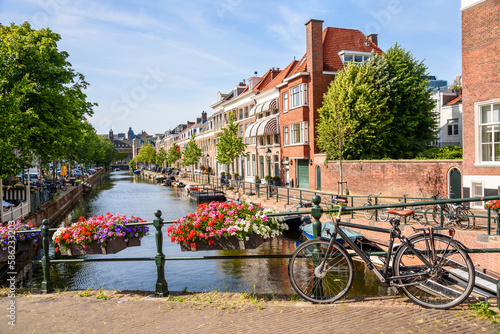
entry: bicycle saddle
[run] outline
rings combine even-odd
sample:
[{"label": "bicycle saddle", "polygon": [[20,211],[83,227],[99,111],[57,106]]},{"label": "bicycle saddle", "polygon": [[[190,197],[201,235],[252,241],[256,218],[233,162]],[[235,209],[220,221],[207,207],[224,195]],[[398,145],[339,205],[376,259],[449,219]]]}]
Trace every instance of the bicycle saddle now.
[{"label": "bicycle saddle", "polygon": [[386,214],[387,213],[396,215],[401,216],[401,217],[410,215],[414,213],[414,210],[410,209],[406,209],[408,210],[386,210]]}]

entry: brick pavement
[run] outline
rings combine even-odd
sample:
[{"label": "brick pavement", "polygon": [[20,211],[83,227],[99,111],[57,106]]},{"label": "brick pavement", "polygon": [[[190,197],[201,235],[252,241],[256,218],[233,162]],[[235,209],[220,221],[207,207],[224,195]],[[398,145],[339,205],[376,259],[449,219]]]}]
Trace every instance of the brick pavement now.
[{"label": "brick pavement", "polygon": [[211,293],[200,293],[167,298],[154,298],[138,294],[107,291],[103,292],[111,299],[107,300],[96,299],[98,292],[94,291],[85,297],[78,297],[75,291],[43,295],[25,295],[16,297],[16,327],[7,325],[6,308],[9,301],[7,297],[0,298],[0,308],[6,314],[0,317],[0,333],[222,333],[365,333],[500,333],[500,325],[473,317],[466,308],[443,311],[423,309],[400,297],[370,297],[358,300],[348,299],[340,303],[331,305],[315,305],[301,301],[291,301],[285,298],[252,298],[246,294]]}]

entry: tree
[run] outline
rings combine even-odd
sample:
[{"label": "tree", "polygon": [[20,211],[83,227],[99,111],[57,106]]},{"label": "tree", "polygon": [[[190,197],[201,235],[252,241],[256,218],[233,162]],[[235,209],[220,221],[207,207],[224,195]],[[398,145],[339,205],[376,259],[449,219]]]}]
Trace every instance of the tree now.
[{"label": "tree", "polygon": [[392,89],[388,101],[388,107],[394,117],[393,131],[387,134],[386,143],[390,149],[387,155],[393,158],[413,158],[418,153],[428,148],[431,143],[436,140],[437,126],[434,111],[435,102],[431,97],[431,92],[428,88],[429,78],[426,67],[423,62],[416,60],[410,52],[406,51],[397,44],[391,48],[387,52],[383,57],[388,63],[391,77],[395,80],[391,83]]},{"label": "tree", "polygon": [[57,44],[61,37],[49,29],[32,30],[30,23],[26,22],[21,25],[0,26],[0,98],[1,111],[0,116],[0,175],[10,174],[31,163],[36,156],[42,165],[65,155],[69,147],[77,143],[82,131],[82,125],[86,117],[93,114],[92,108],[95,104],[86,101],[86,96],[83,92],[88,84],[82,74],[74,71],[67,60],[69,53],[58,51]]},{"label": "tree", "polygon": [[[203,154],[202,149],[198,147],[198,146],[195,139],[195,134],[194,134],[192,135],[191,135],[190,139],[184,150],[182,156],[183,154],[182,164],[186,166],[193,165],[197,163],[202,156]],[[194,173],[194,167],[193,169],[193,175]]]},{"label": "tree", "polygon": [[165,161],[167,156],[167,152],[165,151],[164,147],[161,147],[158,151],[156,155],[156,164],[163,167]]},{"label": "tree", "polygon": [[243,138],[238,136],[238,123],[235,123],[236,119],[234,112],[229,112],[229,121],[226,127],[222,129],[222,132],[218,133],[217,136],[219,139],[218,143],[216,144],[217,150],[216,160],[220,163],[230,166],[233,163],[235,159],[241,156],[246,156],[249,154],[245,152],[247,146],[248,145],[244,143]]},{"label": "tree", "polygon": [[141,146],[141,147],[136,158],[137,161],[145,162],[150,163],[154,163],[156,160],[156,150],[152,147],[151,143],[146,143]]},{"label": "tree", "polygon": [[343,69],[331,84],[324,97],[323,106],[319,111],[320,117],[317,127],[318,139],[318,147],[326,153],[328,159],[352,159],[411,158],[426,148],[435,139],[436,125],[432,111],[434,103],[427,88],[429,79],[425,73],[426,69],[422,62],[417,62],[410,53],[403,50],[397,44],[382,56],[373,54],[369,61],[361,66],[350,64]]},{"label": "tree", "polygon": [[173,143],[173,144],[168,151],[166,162],[171,166],[172,165],[180,159],[181,157],[180,147],[175,143]]}]

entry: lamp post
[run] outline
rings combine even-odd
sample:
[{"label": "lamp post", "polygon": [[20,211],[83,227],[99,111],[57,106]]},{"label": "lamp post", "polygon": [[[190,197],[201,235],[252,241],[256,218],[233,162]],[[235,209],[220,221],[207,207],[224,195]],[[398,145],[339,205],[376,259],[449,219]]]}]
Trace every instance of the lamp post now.
[{"label": "lamp post", "polygon": [[272,152],[271,152],[270,148],[267,148],[266,152],[265,150],[265,154],[267,159],[267,168],[268,172],[267,174],[269,177],[270,179],[271,175],[271,156]]}]

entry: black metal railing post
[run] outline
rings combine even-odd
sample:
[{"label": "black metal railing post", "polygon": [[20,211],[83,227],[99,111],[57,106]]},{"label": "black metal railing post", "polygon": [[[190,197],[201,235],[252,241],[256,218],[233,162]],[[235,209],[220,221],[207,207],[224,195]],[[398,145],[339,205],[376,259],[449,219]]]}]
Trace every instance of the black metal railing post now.
[{"label": "black metal railing post", "polygon": [[42,241],[43,257],[41,261],[42,265],[43,276],[43,280],[41,283],[41,293],[48,293],[53,291],[51,278],[50,275],[50,270],[49,247],[49,219],[44,219],[42,223],[43,225],[41,229],[42,233]]},{"label": "black metal railing post", "polygon": [[153,220],[153,224],[156,229],[155,237],[156,241],[157,249],[157,253],[155,257],[155,263],[157,267],[157,280],[155,288],[155,297],[162,297],[169,294],[168,285],[165,279],[164,267],[165,263],[165,256],[162,251],[163,241],[162,226],[163,228],[163,220],[161,217],[162,211],[158,210],[154,213],[157,219]]}]

